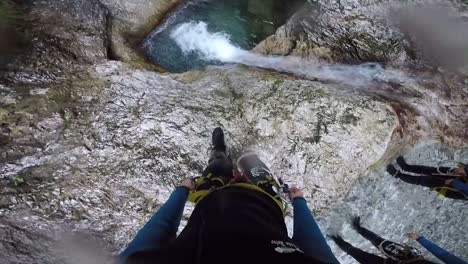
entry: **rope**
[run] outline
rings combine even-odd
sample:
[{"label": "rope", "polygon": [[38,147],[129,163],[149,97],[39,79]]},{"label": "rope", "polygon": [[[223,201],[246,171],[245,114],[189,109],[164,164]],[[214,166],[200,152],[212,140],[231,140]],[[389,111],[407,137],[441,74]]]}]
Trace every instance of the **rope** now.
[{"label": "rope", "polygon": [[[437,164],[437,171],[440,175],[449,176],[456,176],[458,175],[449,174],[452,172],[456,169],[461,165],[465,167],[468,167],[468,165],[458,161],[451,159],[447,159],[445,160],[439,161]],[[440,171],[440,167],[452,167],[452,168],[448,173],[444,173]],[[458,164],[455,166],[453,166],[453,164]],[[466,176],[468,176],[467,174]],[[449,164],[451,165],[448,165]],[[446,166],[443,166],[444,165]]]}]

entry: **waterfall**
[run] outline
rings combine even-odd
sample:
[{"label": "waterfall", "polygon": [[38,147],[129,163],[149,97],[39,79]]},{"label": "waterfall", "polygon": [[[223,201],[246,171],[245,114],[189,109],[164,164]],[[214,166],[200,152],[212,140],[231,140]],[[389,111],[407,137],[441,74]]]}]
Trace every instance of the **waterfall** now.
[{"label": "waterfall", "polygon": [[221,32],[209,32],[205,22],[197,22],[193,21],[181,24],[171,32],[170,36],[174,40],[184,53],[196,53],[204,60],[213,60],[228,63],[237,63],[252,66],[277,70],[303,76],[310,79],[316,79],[326,81],[333,81],[355,86],[364,86],[376,81],[390,81],[398,83],[404,83],[412,80],[400,71],[384,69],[379,63],[368,63],[357,65],[331,64],[323,62],[318,60],[308,59],[292,56],[268,56],[247,51],[236,46],[231,42],[228,34]]}]

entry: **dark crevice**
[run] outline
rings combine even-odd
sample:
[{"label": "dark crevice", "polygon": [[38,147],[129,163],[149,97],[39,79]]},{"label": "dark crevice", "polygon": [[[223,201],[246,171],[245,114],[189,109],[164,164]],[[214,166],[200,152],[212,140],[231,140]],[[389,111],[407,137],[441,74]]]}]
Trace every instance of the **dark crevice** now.
[{"label": "dark crevice", "polygon": [[112,40],[113,40],[112,36],[113,28],[113,19],[114,19],[109,9],[100,1],[98,1],[99,5],[99,7],[105,11],[105,23],[104,42],[104,46],[106,50],[106,55],[107,59],[112,60],[118,60],[118,57],[113,49]]},{"label": "dark crevice", "polygon": [[114,51],[113,49],[112,42],[112,38],[113,22],[112,24],[113,18],[110,12],[107,9],[106,20],[106,29],[104,43],[106,50],[107,58],[110,60],[118,60],[117,56]]},{"label": "dark crevice", "polygon": [[363,61],[362,57],[360,56],[358,48],[355,46],[352,39],[348,37],[347,39],[348,43],[352,49],[355,56],[358,60],[359,61]]}]

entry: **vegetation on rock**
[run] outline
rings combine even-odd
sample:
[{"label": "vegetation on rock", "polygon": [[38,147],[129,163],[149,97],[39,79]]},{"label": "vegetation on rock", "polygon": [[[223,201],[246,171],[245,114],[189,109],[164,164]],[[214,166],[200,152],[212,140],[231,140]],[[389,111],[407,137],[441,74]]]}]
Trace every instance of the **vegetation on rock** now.
[{"label": "vegetation on rock", "polygon": [[4,0],[0,2],[0,36],[2,36],[0,39],[0,69],[4,68],[4,65],[8,63],[15,54],[19,52],[24,43],[24,41],[20,33],[20,29],[22,22],[24,18],[18,6],[14,1],[8,0]]}]

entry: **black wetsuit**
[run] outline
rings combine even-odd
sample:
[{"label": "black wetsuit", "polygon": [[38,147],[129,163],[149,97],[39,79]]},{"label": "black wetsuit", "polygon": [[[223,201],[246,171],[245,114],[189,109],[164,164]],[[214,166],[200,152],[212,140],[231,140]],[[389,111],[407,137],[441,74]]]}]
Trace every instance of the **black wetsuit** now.
[{"label": "black wetsuit", "polygon": [[164,264],[211,263],[225,263],[246,264],[275,263],[282,264],[325,263],[307,256],[300,250],[295,241],[288,237],[287,231],[281,211],[275,203],[271,201],[270,197],[260,192],[253,191],[243,188],[228,188],[221,191],[216,191],[199,202],[184,230],[171,245],[163,249],[136,252],[127,257],[125,263],[136,263],[140,264],[153,263]]},{"label": "black wetsuit", "polygon": [[[392,252],[387,252],[387,254],[397,257],[401,260],[393,260],[395,259],[381,257],[377,255],[369,253],[353,246],[347,242],[341,239],[336,239],[335,242],[340,248],[359,262],[365,264],[395,264],[409,262],[407,263],[420,264],[434,264],[436,263],[423,259],[416,255],[407,254],[406,252],[398,252],[398,249]],[[363,227],[357,226],[356,231],[368,240],[377,248],[382,251],[387,251],[391,249],[391,248],[395,249],[394,245],[400,246],[399,244],[391,241],[386,240],[369,230]]]},{"label": "black wetsuit", "polygon": [[[188,190],[184,187],[178,187],[168,200],[138,233],[131,243],[119,256],[118,263],[133,264],[157,263],[161,264],[220,263],[247,264],[276,263],[280,264],[327,263],[339,264],[321,232],[310,211],[304,198],[295,198],[292,203],[294,210],[294,236],[289,238],[284,219],[282,207],[271,187],[272,183],[254,185],[260,190],[232,185],[226,187],[226,183],[233,180],[232,163],[223,151],[212,151],[208,167],[204,170],[197,190],[210,190],[210,193],[199,200],[186,226],[180,235],[176,239],[176,231],[180,223],[184,206],[189,194]],[[256,177],[263,181],[268,175],[264,177]]]},{"label": "black wetsuit", "polygon": [[453,188],[448,187],[445,182],[447,180],[460,178],[459,176],[455,176],[443,175],[448,174],[454,169],[447,167],[442,167],[436,168],[427,166],[417,165],[410,165],[400,161],[399,163],[398,163],[403,170],[409,172],[423,175],[425,176],[415,176],[407,174],[403,172],[398,172],[397,177],[401,179],[401,180],[410,184],[414,184],[426,187],[433,188],[437,191],[439,191],[439,189],[446,188],[444,192],[444,196],[448,198],[465,200],[468,198],[462,193]]}]

